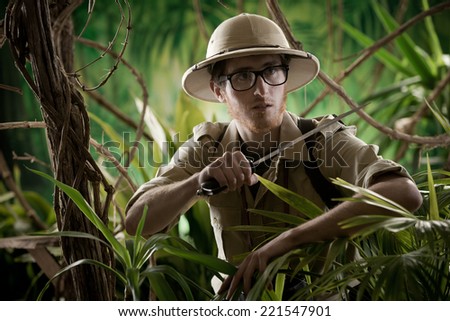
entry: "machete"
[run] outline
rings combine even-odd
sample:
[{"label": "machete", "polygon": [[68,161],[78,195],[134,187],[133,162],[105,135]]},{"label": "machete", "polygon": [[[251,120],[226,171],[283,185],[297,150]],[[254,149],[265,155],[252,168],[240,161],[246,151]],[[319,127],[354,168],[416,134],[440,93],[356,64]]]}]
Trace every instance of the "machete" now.
[{"label": "machete", "polygon": [[[321,131],[327,127],[341,120],[351,114],[356,112],[361,109],[368,105],[366,104],[338,115],[330,121],[322,124],[318,126],[304,134],[274,150],[268,154],[262,157],[255,161],[250,161],[253,170],[258,164],[266,161],[279,154],[283,151],[291,147],[297,143]],[[226,189],[227,187],[226,185],[220,186],[218,182],[214,179],[210,179],[210,180],[203,182],[200,187],[197,191],[197,195],[206,196],[211,196],[216,194]]]}]

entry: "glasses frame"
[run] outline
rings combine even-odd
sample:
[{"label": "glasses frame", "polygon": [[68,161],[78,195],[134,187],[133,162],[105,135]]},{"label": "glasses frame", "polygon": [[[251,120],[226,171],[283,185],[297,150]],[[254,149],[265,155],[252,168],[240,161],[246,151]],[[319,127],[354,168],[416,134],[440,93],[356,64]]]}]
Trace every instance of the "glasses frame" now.
[{"label": "glasses frame", "polygon": [[[261,70],[257,71],[244,70],[235,72],[227,75],[220,76],[219,79],[219,83],[223,82],[227,80],[229,81],[233,90],[238,91],[245,91],[249,90],[254,87],[257,81],[258,75],[262,78],[265,83],[271,86],[278,86],[282,85],[287,82],[288,77],[289,65],[284,64],[280,64],[280,65],[269,66]],[[249,88],[245,89],[237,89],[235,88],[231,79],[234,75],[244,72],[253,73],[255,76],[253,83]],[[285,80],[282,82],[278,84],[271,84],[266,80],[264,76],[264,72],[272,68],[280,68],[280,67],[284,69],[285,75]]]}]

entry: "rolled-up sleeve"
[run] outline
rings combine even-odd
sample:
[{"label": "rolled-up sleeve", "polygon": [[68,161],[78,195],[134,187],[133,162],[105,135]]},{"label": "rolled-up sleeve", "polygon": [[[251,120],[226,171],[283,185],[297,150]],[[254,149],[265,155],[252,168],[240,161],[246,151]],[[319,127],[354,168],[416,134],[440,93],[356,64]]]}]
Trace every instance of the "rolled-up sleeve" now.
[{"label": "rolled-up sleeve", "polygon": [[320,170],[325,177],[334,178],[340,178],[352,184],[366,188],[372,184],[375,178],[386,173],[392,173],[412,179],[406,169],[399,164],[393,161],[384,159],[378,154],[379,148],[377,145],[367,144],[355,136],[355,128],[343,126],[335,131],[325,133],[319,140],[319,146],[322,147],[317,149],[317,156],[320,161]]},{"label": "rolled-up sleeve", "polygon": [[154,188],[185,180],[201,170],[210,163],[213,158],[214,150],[211,145],[224,129],[227,123],[213,123],[207,122],[198,125],[194,128],[192,137],[178,148],[175,154],[167,165],[164,165],[159,168],[155,177],[149,181],[141,185],[137,191],[133,195],[128,202],[126,207],[126,211],[146,192]]}]

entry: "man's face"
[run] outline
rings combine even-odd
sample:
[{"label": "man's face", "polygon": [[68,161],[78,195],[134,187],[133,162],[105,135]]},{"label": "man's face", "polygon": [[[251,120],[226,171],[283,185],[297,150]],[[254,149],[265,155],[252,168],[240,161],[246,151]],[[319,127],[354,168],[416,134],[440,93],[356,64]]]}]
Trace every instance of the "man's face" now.
[{"label": "man's face", "polygon": [[[263,80],[261,76],[257,76],[255,85],[250,89],[243,91],[237,91],[232,88],[230,81],[226,81],[220,86],[214,85],[213,89],[219,101],[226,103],[230,114],[241,125],[245,127],[245,129],[255,133],[265,133],[276,128],[281,124],[285,107],[286,99],[285,84],[274,86],[268,84]],[[268,67],[282,65],[281,58],[279,55],[257,55],[245,57],[235,58],[230,59],[226,62],[223,74],[228,75],[242,71],[260,71]]]}]

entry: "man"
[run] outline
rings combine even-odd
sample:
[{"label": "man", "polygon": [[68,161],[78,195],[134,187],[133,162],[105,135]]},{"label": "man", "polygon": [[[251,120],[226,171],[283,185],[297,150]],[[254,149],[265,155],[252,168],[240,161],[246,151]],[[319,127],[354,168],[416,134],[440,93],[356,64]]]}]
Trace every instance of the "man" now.
[{"label": "man", "polygon": [[[231,231],[227,227],[245,224],[261,225],[270,223],[265,218],[249,213],[247,209],[254,208],[288,213],[299,216],[303,214],[288,206],[260,185],[248,159],[256,160],[301,135],[297,116],[286,111],[286,94],[307,84],[315,78],[319,70],[319,61],[312,54],[290,48],[282,30],[272,21],[264,17],[251,14],[240,14],[221,23],[211,36],[205,60],[191,67],[183,77],[183,88],[190,95],[201,100],[225,103],[233,120],[229,123],[204,123],[194,128],[194,135],[178,152],[168,165],[160,168],[157,177],[143,185],[131,199],[127,208],[126,230],[134,234],[145,207],[149,208],[143,233],[149,235],[162,231],[176,223],[179,216],[202,197],[208,202],[213,227],[220,257],[238,265],[238,272],[224,282],[219,292],[227,291],[229,299],[242,281],[245,294],[250,290],[252,277],[265,269],[270,260],[307,244],[350,235],[355,231],[340,229],[339,222],[355,216],[371,213],[394,215],[388,211],[359,202],[344,202],[332,208],[327,207],[307,176],[304,161],[308,159],[307,149],[303,141],[286,150],[256,168],[256,173],[307,198],[325,210],[324,214],[285,232],[256,250],[251,251],[265,239],[262,234]],[[316,154],[322,175],[329,179],[339,177],[349,182],[369,189],[393,200],[411,211],[419,207],[422,199],[416,186],[402,166],[377,156],[377,146],[368,145],[354,136],[354,129],[336,122],[328,127],[318,137]],[[202,195],[201,184],[212,180],[227,189],[210,197]],[[252,251],[244,259],[239,260],[239,255]],[[331,117],[325,117],[320,123],[330,121]]]}]

